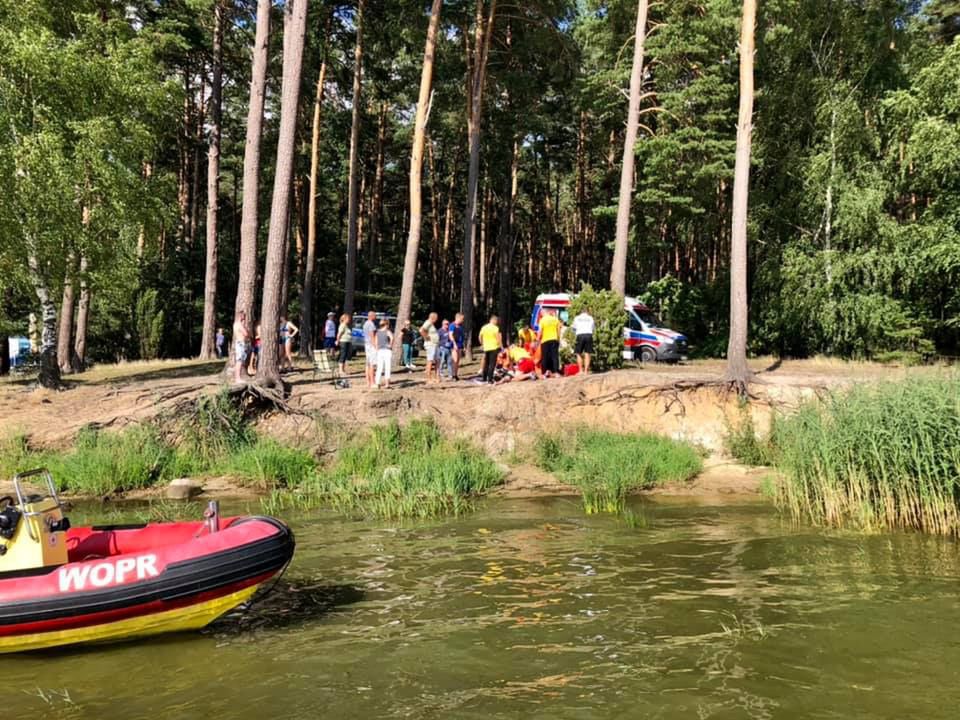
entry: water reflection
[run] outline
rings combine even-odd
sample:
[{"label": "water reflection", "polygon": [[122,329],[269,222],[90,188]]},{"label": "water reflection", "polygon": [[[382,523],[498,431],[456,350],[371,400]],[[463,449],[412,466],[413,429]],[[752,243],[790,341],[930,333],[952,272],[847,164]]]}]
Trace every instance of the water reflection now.
[{"label": "water reflection", "polygon": [[221,636],[240,636],[263,630],[275,630],[321,622],[327,614],[363,600],[365,596],[363,589],[350,585],[334,585],[282,579],[273,585],[262,590],[249,605],[231,612],[206,628],[201,632]]},{"label": "water reflection", "polygon": [[636,529],[609,517],[583,517],[576,506],[564,501],[499,501],[464,519],[405,525],[347,522],[326,514],[292,519],[299,543],[296,561],[273,593],[246,614],[223,619],[205,632],[131,645],[0,661],[7,683],[27,691],[38,685],[43,694],[20,692],[13,707],[54,717],[144,718],[207,717],[214,711],[226,718],[297,717],[367,718],[860,718],[895,717],[952,718],[958,694],[952,668],[960,662],[960,645],[951,629],[959,608],[956,590],[960,569],[954,542],[910,535],[872,536],[816,532],[787,524],[763,505],[733,508],[657,505],[644,507],[645,525]]}]

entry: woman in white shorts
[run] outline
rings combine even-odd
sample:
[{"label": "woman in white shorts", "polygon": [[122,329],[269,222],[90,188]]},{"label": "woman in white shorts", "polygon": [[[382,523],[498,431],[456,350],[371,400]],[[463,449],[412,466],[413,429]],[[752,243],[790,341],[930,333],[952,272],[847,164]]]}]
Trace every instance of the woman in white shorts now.
[{"label": "woman in white shorts", "polygon": [[392,359],[392,352],[393,334],[390,329],[390,324],[388,320],[382,319],[376,335],[376,361],[375,384],[378,387],[389,388]]}]

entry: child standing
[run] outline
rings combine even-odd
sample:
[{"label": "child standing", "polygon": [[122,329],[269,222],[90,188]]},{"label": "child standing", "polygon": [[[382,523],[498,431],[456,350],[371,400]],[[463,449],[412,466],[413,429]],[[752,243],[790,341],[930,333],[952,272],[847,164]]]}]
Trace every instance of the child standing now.
[{"label": "child standing", "polygon": [[[393,334],[390,329],[390,325],[388,320],[382,319],[375,336],[376,342],[376,360],[375,383],[376,387],[389,388],[390,377],[392,361],[392,352]],[[381,380],[384,382],[381,387]]]}]

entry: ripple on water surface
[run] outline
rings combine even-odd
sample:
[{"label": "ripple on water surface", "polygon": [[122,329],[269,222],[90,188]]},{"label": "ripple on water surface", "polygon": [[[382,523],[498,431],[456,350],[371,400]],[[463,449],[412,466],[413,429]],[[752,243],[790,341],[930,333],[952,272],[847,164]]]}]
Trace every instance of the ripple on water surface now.
[{"label": "ripple on water surface", "polygon": [[646,505],[640,529],[609,517],[584,517],[576,503],[555,500],[491,502],[468,518],[397,526],[346,521],[327,514],[292,518],[299,544],[295,563],[272,596],[245,617],[225,619],[206,632],[123,645],[0,658],[11,708],[57,718],[248,718],[844,718],[956,718],[960,635],[955,629],[959,564],[956,543],[913,535],[855,536],[792,527],[763,506],[708,508],[685,505]]}]

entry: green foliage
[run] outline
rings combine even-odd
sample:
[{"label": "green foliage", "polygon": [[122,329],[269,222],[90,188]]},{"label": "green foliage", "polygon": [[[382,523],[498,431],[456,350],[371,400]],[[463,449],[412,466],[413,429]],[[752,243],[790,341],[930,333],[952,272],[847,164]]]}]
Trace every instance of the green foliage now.
[{"label": "green foliage", "polygon": [[562,433],[544,434],[539,437],[536,444],[537,466],[555,474],[563,481],[580,488],[586,513],[624,511],[628,494],[637,490],[649,489],[659,484],[686,481],[702,471],[702,461],[696,450],[690,445],[655,435],[626,435],[580,428]]},{"label": "green foliage", "polygon": [[316,461],[310,453],[300,449],[285,446],[270,438],[258,438],[251,443],[242,445],[233,452],[225,456],[225,461],[217,467],[217,472],[263,488],[281,488],[298,486],[309,480],[316,471]]},{"label": "green foliage", "polygon": [[228,476],[263,487],[284,487],[304,483],[316,470],[316,461],[310,453],[256,435],[225,394],[200,398],[194,412],[178,417],[130,427],[116,433],[88,428],[81,429],[70,451],[60,452],[31,448],[25,436],[15,435],[0,439],[0,473],[6,477],[30,468],[44,466],[50,470],[61,489],[86,495],[101,496],[148,487],[182,476]]},{"label": "green foliage", "polygon": [[255,443],[257,438],[254,432],[245,419],[241,410],[232,400],[225,390],[216,394],[204,395],[198,398],[192,412],[172,418],[177,446],[180,453],[189,457],[203,467],[212,465],[216,460],[237,452]]},{"label": "green foliage", "polygon": [[[924,359],[960,353],[960,120],[956,1],[841,3],[830,0],[774,0],[761,4],[757,27],[756,104],[749,215],[750,349],[759,353]],[[91,0],[0,0],[0,178],[6,196],[0,206],[0,328],[20,333],[37,307],[37,281],[58,302],[72,260],[82,255],[89,263],[83,279],[92,290],[87,351],[93,361],[185,355],[198,346],[204,286],[205,171],[209,137],[198,78],[210,64],[210,2],[95,2]],[[526,316],[538,292],[607,284],[636,6],[631,0],[535,0],[522,22],[501,4],[493,29],[482,124],[481,162],[490,197],[480,203],[488,234],[482,315],[506,287],[507,320]],[[726,351],[730,214],[738,95],[737,36],[742,5],[732,0],[680,0],[651,4],[627,283],[672,326],[688,335],[694,355],[720,356]],[[406,171],[426,21],[423,2],[382,2],[365,30],[364,89],[359,155],[369,197],[363,220],[372,240],[358,258],[357,305],[385,310],[396,302],[402,272],[407,208]],[[441,252],[423,249],[414,305],[415,317],[433,308],[447,316],[459,307],[460,242],[445,231],[462,225],[466,64],[462,41],[475,19],[471,6],[445,4],[435,57],[423,215],[444,238]],[[321,58],[329,60],[316,194],[320,207],[336,207],[346,193],[354,28],[353,9],[313,6],[304,61],[305,123]],[[251,38],[255,3],[230,3],[226,25],[217,320],[224,325],[233,311]],[[317,266],[328,269],[312,303],[318,314],[342,303],[342,213],[320,213],[316,220]],[[275,139],[279,94],[267,92],[264,149]],[[268,77],[277,80],[284,39],[275,17]],[[295,167],[297,208],[302,209],[310,153],[302,152]],[[262,152],[261,208],[269,205],[273,154]],[[501,277],[500,239],[510,240],[511,277]],[[298,313],[300,275],[291,275],[289,313]],[[621,362],[611,346],[596,357],[597,369]],[[518,153],[516,195],[511,172],[515,142]]]},{"label": "green foliage", "polygon": [[66,453],[33,451],[15,458],[6,457],[0,465],[7,467],[16,462],[17,471],[43,466],[50,470],[60,489],[100,497],[119,491],[144,488],[173,478],[175,450],[166,443],[158,429],[150,425],[131,427],[117,434],[86,428],[78,433],[73,449]]},{"label": "green foliage", "polygon": [[135,328],[139,345],[140,359],[156,359],[159,355],[163,335],[164,321],[164,311],[158,308],[158,292],[153,289],[148,289],[137,300],[135,315]]},{"label": "green foliage", "polygon": [[756,466],[763,466],[772,464],[773,458],[773,450],[769,438],[764,439],[758,436],[748,404],[744,403],[741,407],[741,411],[736,422],[732,423],[728,421],[726,434],[724,438],[724,448],[730,456],[747,465]]},{"label": "green foliage", "polygon": [[502,473],[483,453],[465,439],[445,439],[433,420],[414,420],[402,427],[396,421],[371,429],[342,448],[332,468],[321,471],[298,488],[298,494],[274,497],[273,503],[328,504],[342,512],[383,518],[422,517],[463,513],[471,507],[471,499],[503,481]]},{"label": "green foliage", "polygon": [[[623,363],[623,332],[627,319],[622,297],[612,291],[604,290],[596,291],[588,284],[584,284],[578,294],[573,298],[570,308],[571,318],[585,310],[591,314],[595,322],[594,343],[594,353],[591,359],[591,367],[601,371],[621,367]],[[572,329],[568,329],[567,340],[572,348],[574,339]]]},{"label": "green foliage", "polygon": [[854,388],[802,406],[799,411],[778,422],[773,438],[776,465],[784,477],[779,487],[778,502],[794,516],[819,524],[872,530],[877,529],[911,528],[941,534],[960,534],[960,378],[954,373]]}]

